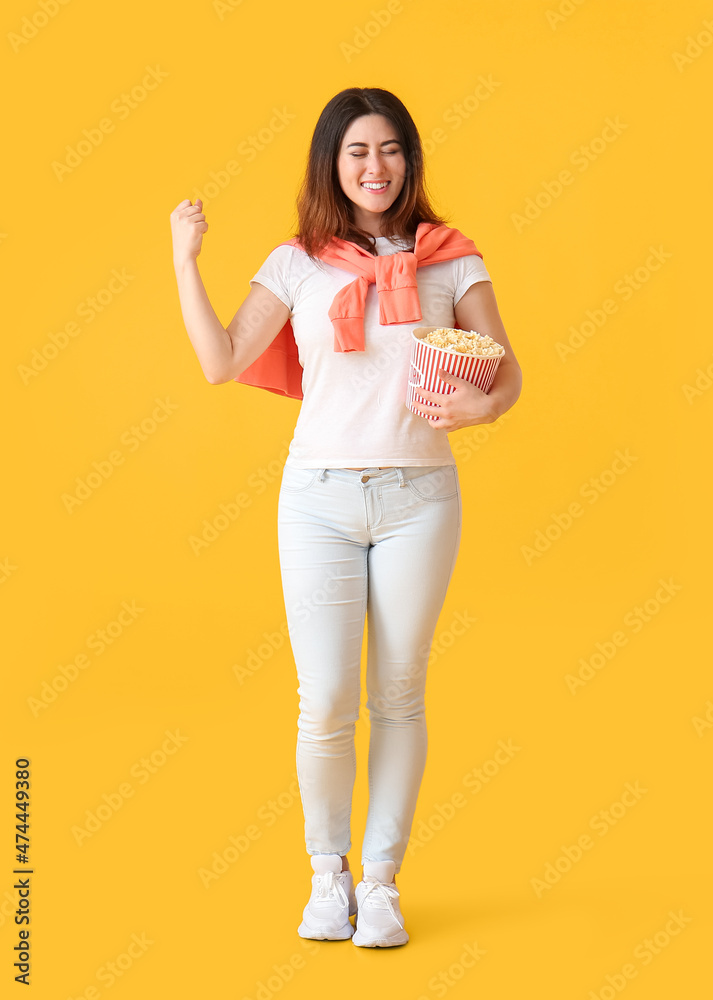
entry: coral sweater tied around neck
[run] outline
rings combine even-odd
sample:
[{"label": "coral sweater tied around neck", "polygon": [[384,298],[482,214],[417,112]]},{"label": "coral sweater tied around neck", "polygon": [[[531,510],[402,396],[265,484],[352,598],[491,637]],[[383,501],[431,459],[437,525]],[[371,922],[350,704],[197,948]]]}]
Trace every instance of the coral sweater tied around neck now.
[{"label": "coral sweater tied around neck", "polygon": [[[378,294],[380,325],[389,325],[416,322],[422,319],[416,276],[417,267],[469,255],[483,256],[472,241],[456,229],[440,224],[421,222],[417,229],[414,248],[390,254],[374,256],[353,242],[335,238],[317,255],[322,261],[356,274],[357,278],[337,292],[328,311],[334,329],[334,352],[365,351],[364,321],[366,296],[369,285],[375,282]],[[267,349],[233,381],[261,388],[294,399],[303,399],[302,370],[291,323],[289,319]],[[296,237],[278,245],[301,246]]]}]

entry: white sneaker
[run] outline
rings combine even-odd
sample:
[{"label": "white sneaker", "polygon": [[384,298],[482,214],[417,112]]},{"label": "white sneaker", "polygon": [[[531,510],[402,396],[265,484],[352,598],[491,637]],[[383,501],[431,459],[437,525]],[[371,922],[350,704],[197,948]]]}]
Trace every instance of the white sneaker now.
[{"label": "white sneaker", "polygon": [[371,947],[387,947],[408,943],[409,936],[405,929],[399,901],[399,891],[392,881],[396,866],[394,861],[374,862],[366,861],[363,866],[364,870],[364,879],[357,884],[355,891],[358,909],[356,921],[356,929],[352,939],[353,945]]},{"label": "white sneaker", "polygon": [[315,873],[312,877],[312,890],[310,899],[303,911],[303,919],[298,929],[300,937],[324,940],[343,940],[351,937],[355,930],[348,917],[358,912],[351,870],[341,871],[342,860],[339,854],[319,854],[311,856],[311,863]]}]

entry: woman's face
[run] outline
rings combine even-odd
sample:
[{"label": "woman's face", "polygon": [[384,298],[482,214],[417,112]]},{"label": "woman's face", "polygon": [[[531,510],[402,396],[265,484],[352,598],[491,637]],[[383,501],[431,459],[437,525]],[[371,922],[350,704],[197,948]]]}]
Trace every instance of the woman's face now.
[{"label": "woman's face", "polygon": [[397,198],[404,184],[406,165],[404,151],[396,130],[387,118],[381,115],[370,114],[355,119],[346,130],[337,159],[338,174],[341,188],[353,204],[354,220],[357,226],[375,236],[393,234],[380,232],[380,216]]}]

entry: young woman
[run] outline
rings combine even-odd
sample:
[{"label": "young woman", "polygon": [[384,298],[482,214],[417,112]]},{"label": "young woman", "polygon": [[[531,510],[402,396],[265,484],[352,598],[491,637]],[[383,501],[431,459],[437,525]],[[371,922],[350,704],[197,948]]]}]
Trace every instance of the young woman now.
[{"label": "young woman", "polygon": [[[346,88],[331,99],[321,113],[312,138],[306,173],[298,201],[299,233],[274,249],[250,282],[252,288],[226,330],[212,309],[197,269],[197,258],[207,225],[200,201],[183,200],[171,214],[175,268],[184,323],[206,378],[212,385],[238,381],[303,399],[282,477],[278,503],[278,540],[283,591],[300,698],[296,757],[307,848],[313,869],[311,894],[297,932],[305,938],[350,939],[356,946],[387,947],[408,942],[395,879],[404,858],[426,761],[425,681],[430,648],[457,557],[461,533],[461,494],[448,431],[495,420],[515,403],[521,391],[521,371],[500,318],[489,274],[474,243],[435,214],[425,193],[421,139],[409,113],[397,96],[378,88]],[[427,401],[416,415],[405,403],[412,330],[420,325],[451,327],[488,334],[506,350],[489,393],[450,375],[443,378],[456,388],[448,394],[420,391]],[[362,850],[363,878],[355,887],[347,858],[351,844],[350,815],[356,768],[354,738],[360,700],[360,663],[365,620],[367,628],[367,687],[370,736],[368,767],[369,804]]]}]

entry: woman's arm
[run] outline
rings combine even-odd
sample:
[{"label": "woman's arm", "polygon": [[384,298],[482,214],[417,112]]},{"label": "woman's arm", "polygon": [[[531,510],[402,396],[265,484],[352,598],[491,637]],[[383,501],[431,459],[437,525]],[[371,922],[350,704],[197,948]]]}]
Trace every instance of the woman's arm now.
[{"label": "woman's arm", "polygon": [[[522,383],[522,373],[501,319],[491,281],[483,280],[471,285],[455,306],[455,319],[461,329],[489,336],[504,347],[505,354],[498,367],[492,386],[487,394],[471,383],[439,370],[439,377],[457,388],[448,394],[419,390],[419,394],[430,402],[416,405],[434,428],[449,431],[476,424],[493,422],[514,405],[520,395]],[[434,415],[439,417],[438,421],[433,420]]]},{"label": "woman's arm", "polygon": [[206,378],[212,385],[223,381],[222,376],[232,357],[232,344],[230,336],[219,320],[209,300],[199,272],[197,259],[192,258],[179,262],[174,262],[180,302],[184,323],[190,339]]},{"label": "woman's arm", "polygon": [[174,251],[174,263],[180,303],[185,326],[205,376],[211,384],[220,384],[235,379],[257,359],[275,338],[289,317],[291,311],[272,291],[257,283],[253,286],[227,329],[223,327],[209,300],[198,268],[197,257],[200,252],[203,234],[208,228],[199,198],[194,207],[189,200],[182,201],[171,214]]},{"label": "woman's arm", "polygon": [[460,328],[489,336],[505,349],[505,354],[499,365],[491,387],[487,396],[496,414],[492,419],[496,419],[513,406],[520,394],[522,383],[522,372],[504,327],[498,308],[491,281],[480,281],[470,286],[455,307],[455,316]]}]

